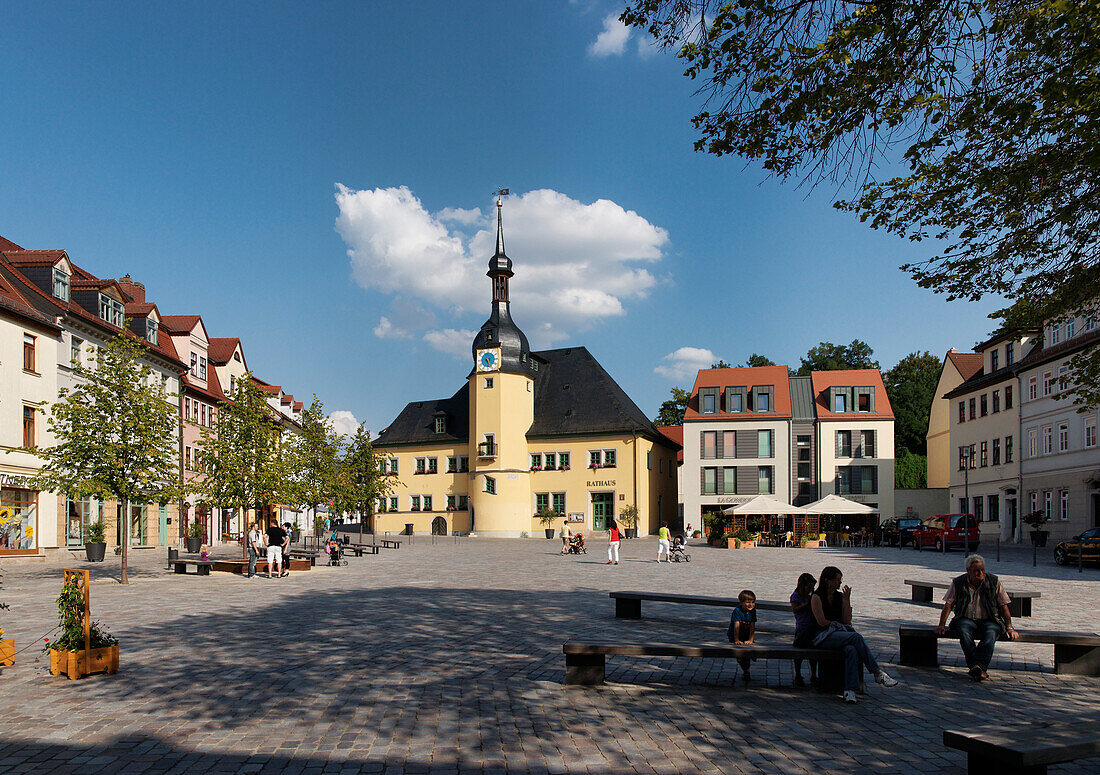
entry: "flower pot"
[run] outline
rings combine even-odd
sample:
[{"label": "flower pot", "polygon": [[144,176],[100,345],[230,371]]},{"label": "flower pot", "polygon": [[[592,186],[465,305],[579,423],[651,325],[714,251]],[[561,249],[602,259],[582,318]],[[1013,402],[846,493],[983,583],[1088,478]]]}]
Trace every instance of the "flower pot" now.
[{"label": "flower pot", "polygon": [[195,538],[189,536],[185,538],[186,551],[193,554],[200,553],[203,541],[202,538]]},{"label": "flower pot", "polygon": [[73,651],[64,651],[57,649],[50,649],[50,674],[57,676],[63,674],[74,680],[93,673],[102,672],[113,674],[118,671],[119,655],[119,645],[114,645],[97,649]]},{"label": "flower pot", "polygon": [[744,549],[755,548],[755,542],[750,540],[744,541],[740,541],[737,539],[731,537],[727,539],[727,548],[736,549]]},{"label": "flower pot", "polygon": [[1030,533],[1031,543],[1037,547],[1045,547],[1047,543],[1047,539],[1049,535],[1049,531],[1039,530],[1032,530]]},{"label": "flower pot", "polygon": [[9,666],[14,664],[15,644],[14,638],[7,640],[0,640],[0,666]]},{"label": "flower pot", "polygon": [[86,557],[88,562],[103,562],[105,554],[106,546],[106,542],[92,543],[85,543]]},{"label": "flower pot", "polygon": [[803,542],[802,541],[801,546],[805,548],[820,548],[820,540],[807,540]]},{"label": "flower pot", "polygon": [[545,528],[545,537],[548,539],[553,539],[556,532],[554,528]]}]

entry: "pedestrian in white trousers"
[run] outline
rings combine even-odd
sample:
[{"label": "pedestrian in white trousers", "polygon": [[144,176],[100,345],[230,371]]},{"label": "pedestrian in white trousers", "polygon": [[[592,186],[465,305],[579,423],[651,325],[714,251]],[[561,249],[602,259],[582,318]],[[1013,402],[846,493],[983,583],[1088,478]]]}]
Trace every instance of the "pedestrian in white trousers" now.
[{"label": "pedestrian in white trousers", "polygon": [[608,523],[608,535],[609,539],[608,550],[608,559],[607,564],[619,564],[619,560],[620,532],[614,519],[610,519]]}]

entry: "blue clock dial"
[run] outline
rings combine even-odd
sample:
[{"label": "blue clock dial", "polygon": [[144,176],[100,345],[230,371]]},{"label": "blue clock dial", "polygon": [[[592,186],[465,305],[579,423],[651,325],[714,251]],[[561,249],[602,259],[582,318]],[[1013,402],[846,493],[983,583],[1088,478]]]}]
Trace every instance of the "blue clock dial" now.
[{"label": "blue clock dial", "polygon": [[480,365],[482,369],[491,369],[495,367],[496,363],[496,354],[491,351],[486,351],[481,354],[480,359]]}]

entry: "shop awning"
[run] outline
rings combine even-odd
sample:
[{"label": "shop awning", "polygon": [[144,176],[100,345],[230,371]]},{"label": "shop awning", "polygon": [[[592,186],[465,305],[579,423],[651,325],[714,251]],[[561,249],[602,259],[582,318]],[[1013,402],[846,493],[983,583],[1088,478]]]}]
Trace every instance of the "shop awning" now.
[{"label": "shop awning", "polygon": [[744,503],[725,509],[722,514],[731,515],[737,514],[744,515],[790,515],[807,513],[803,507],[794,506],[774,497],[766,495],[759,495]]},{"label": "shop awning", "polygon": [[801,513],[818,514],[852,515],[861,514],[879,514],[879,509],[867,505],[855,502],[834,494],[830,494],[825,497],[804,507]]}]

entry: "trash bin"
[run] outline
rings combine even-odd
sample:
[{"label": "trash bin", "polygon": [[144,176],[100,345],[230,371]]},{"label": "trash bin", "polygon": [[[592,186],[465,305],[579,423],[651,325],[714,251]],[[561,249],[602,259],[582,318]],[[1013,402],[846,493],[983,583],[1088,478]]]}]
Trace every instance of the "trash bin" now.
[{"label": "trash bin", "polygon": [[413,536],[414,523],[405,523],[404,534],[408,536]]},{"label": "trash bin", "polygon": [[176,560],[179,558],[179,549],[170,547],[168,549],[168,557],[169,561]]}]

